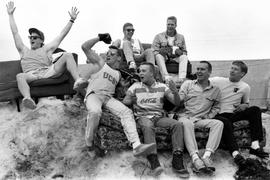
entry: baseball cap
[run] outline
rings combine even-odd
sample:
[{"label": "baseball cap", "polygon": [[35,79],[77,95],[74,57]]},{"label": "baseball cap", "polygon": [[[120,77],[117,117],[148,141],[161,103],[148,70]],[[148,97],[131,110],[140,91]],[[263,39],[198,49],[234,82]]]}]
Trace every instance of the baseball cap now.
[{"label": "baseball cap", "polygon": [[44,42],[45,38],[43,32],[35,28],[30,28],[29,31],[30,36],[32,32],[33,34],[33,32],[39,35],[40,36],[40,40],[41,38]]}]

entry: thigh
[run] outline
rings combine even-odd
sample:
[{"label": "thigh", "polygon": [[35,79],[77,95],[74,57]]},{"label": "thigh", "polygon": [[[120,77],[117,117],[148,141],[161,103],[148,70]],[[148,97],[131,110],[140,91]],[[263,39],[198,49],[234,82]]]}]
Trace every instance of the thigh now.
[{"label": "thigh", "polygon": [[156,121],[155,126],[160,127],[161,127],[165,128],[170,127],[175,124],[179,123],[183,123],[182,122],[178,122],[178,121],[167,117],[163,117],[161,118],[160,118]]},{"label": "thigh", "polygon": [[195,122],[194,123],[195,127],[208,128],[210,128],[217,124],[218,124],[222,121],[215,119],[201,119],[203,120],[199,120]]},{"label": "thigh", "polygon": [[154,127],[154,123],[151,119],[143,117],[141,118],[139,118],[138,121],[139,126],[144,127]]},{"label": "thigh", "polygon": [[88,111],[99,112],[103,111],[102,110],[103,99],[100,97],[99,96],[99,95],[92,93],[90,94],[86,97],[86,106]]},{"label": "thigh", "polygon": [[110,98],[105,102],[104,107],[105,108],[107,109],[112,113],[116,115],[118,115],[123,112],[131,111],[130,109],[121,102],[118,100],[112,97]]}]

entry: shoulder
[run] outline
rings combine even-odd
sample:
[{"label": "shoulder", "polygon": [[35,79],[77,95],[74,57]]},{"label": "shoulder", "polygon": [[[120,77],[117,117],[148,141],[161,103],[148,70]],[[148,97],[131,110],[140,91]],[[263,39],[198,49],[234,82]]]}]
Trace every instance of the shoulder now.
[{"label": "shoulder", "polygon": [[239,86],[240,86],[246,89],[250,89],[250,88],[249,84],[245,83],[247,82],[241,81],[239,82]]},{"label": "shoulder", "polygon": [[121,43],[121,39],[117,39],[111,44],[113,45],[119,48],[120,48]]},{"label": "shoulder", "polygon": [[184,39],[184,35],[178,33],[175,35],[179,38]]}]

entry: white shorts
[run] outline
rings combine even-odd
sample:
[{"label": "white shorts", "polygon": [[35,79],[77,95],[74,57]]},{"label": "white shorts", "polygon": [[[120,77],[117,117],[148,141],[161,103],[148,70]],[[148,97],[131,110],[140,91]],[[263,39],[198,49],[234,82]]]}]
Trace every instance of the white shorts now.
[{"label": "white shorts", "polygon": [[54,76],[57,75],[57,74],[54,68],[54,64],[51,65],[51,66],[40,68],[36,70],[30,71],[26,73],[28,76],[28,77],[31,81],[41,79],[49,78]]}]

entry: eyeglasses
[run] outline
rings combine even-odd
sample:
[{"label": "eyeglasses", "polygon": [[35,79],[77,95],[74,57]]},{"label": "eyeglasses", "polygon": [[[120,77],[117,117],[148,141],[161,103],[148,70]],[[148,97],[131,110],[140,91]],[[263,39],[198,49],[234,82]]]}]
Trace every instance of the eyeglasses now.
[{"label": "eyeglasses", "polygon": [[28,37],[31,41],[32,39],[35,40],[41,37],[37,36],[28,36]]},{"label": "eyeglasses", "polygon": [[110,51],[108,51],[107,54],[107,56],[114,56],[118,53],[114,53]]},{"label": "eyeglasses", "polygon": [[127,32],[134,32],[136,30],[134,29],[126,29]]}]

